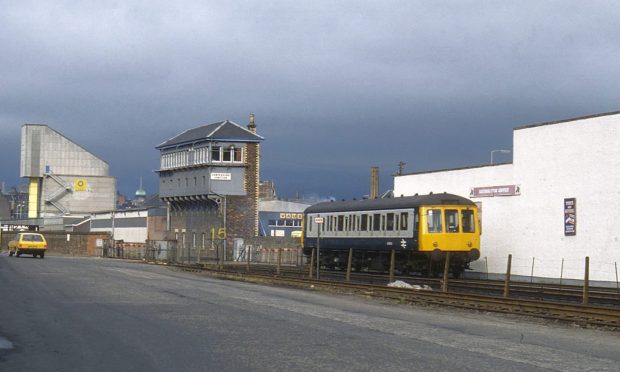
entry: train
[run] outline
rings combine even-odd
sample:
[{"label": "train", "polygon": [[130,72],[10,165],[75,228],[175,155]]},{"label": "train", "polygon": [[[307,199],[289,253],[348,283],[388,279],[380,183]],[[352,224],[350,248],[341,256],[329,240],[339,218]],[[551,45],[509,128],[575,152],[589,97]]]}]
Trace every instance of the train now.
[{"label": "train", "polygon": [[450,252],[449,269],[454,277],[460,277],[472,261],[477,260],[480,256],[480,231],[479,211],[475,203],[464,197],[447,193],[431,193],[427,195],[418,195],[387,198],[322,202],[308,207],[304,212],[304,220],[302,228],[302,244],[304,256],[311,257],[318,250],[320,267],[345,270],[348,264],[349,250],[352,249],[352,270],[359,271],[372,270],[384,271],[389,269],[392,249],[395,253],[395,269],[401,273],[437,276],[443,272],[446,253]]}]

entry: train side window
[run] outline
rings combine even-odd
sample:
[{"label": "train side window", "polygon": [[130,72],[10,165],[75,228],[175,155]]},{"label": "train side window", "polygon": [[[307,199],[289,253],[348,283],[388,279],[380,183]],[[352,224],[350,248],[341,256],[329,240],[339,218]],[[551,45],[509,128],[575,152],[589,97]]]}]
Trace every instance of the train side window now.
[{"label": "train side window", "polygon": [[408,229],[408,216],[407,212],[401,212],[400,221],[400,230],[402,230],[404,231]]},{"label": "train side window", "polygon": [[461,214],[462,226],[463,232],[470,233],[474,233],[475,231],[475,225],[474,214],[472,210],[462,210]]},{"label": "train side window", "polygon": [[458,233],[459,231],[459,211],[457,210],[448,209],[446,210],[445,211],[445,215],[447,231],[449,233]]},{"label": "train side window", "polygon": [[394,229],[394,213],[387,213],[386,218],[386,230],[391,231],[395,230]]},{"label": "train side window", "polygon": [[380,214],[373,214],[373,230],[375,231],[379,231],[380,229]]},{"label": "train side window", "polygon": [[343,231],[344,227],[344,217],[343,215],[339,215],[337,218],[337,230],[339,231]]},{"label": "train side window", "polygon": [[427,211],[427,217],[428,233],[440,233],[443,231],[442,222],[442,211],[439,209],[431,209]]},{"label": "train side window", "polygon": [[367,231],[368,227],[368,215],[366,214],[362,214],[361,217],[361,223],[360,230],[363,231]]}]

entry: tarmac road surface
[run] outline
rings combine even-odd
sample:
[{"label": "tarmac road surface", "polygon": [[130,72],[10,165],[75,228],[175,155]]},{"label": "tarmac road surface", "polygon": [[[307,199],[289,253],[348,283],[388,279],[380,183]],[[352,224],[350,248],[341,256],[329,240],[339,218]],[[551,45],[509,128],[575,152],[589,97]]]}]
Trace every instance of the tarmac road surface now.
[{"label": "tarmac road surface", "polygon": [[0,256],[0,371],[305,371],[326,370],[349,371],[544,371],[616,371],[620,370],[620,332],[582,329],[538,320],[456,310],[398,305],[365,298],[218,280],[165,267],[107,259],[50,256],[42,259],[8,257],[5,251]]}]

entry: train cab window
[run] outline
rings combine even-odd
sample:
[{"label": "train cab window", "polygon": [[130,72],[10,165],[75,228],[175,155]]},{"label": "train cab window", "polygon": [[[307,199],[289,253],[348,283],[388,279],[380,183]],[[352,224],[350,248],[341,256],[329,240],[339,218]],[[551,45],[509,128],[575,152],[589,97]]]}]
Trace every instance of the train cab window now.
[{"label": "train cab window", "polygon": [[387,213],[386,218],[386,230],[391,231],[395,230],[394,229],[394,213]]},{"label": "train cab window", "polygon": [[401,212],[400,219],[400,230],[404,231],[408,229],[408,216],[407,212]]},{"label": "train cab window", "polygon": [[439,209],[431,209],[427,211],[427,217],[428,233],[439,233],[443,232],[442,221],[442,211]]},{"label": "train cab window", "polygon": [[379,231],[380,229],[380,214],[373,214],[373,230],[375,231]]},{"label": "train cab window", "polygon": [[461,213],[462,226],[463,232],[468,233],[474,233],[475,231],[475,225],[474,214],[472,210],[462,210]]},{"label": "train cab window", "polygon": [[445,211],[446,227],[448,228],[446,229],[448,233],[458,233],[459,231],[459,211],[457,210],[453,210],[449,209]]},{"label": "train cab window", "polygon": [[368,227],[368,215],[364,214],[362,214],[361,217],[360,230],[363,231],[367,231]]}]

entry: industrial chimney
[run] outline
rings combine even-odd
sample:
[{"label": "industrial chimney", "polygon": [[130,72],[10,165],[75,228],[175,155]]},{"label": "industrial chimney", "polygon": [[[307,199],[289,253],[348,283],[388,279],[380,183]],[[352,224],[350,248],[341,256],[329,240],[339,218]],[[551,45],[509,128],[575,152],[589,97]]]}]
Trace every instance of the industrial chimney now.
[{"label": "industrial chimney", "polygon": [[371,180],[370,195],[370,199],[377,199],[379,195],[379,167],[373,166],[375,167],[371,167]]}]

